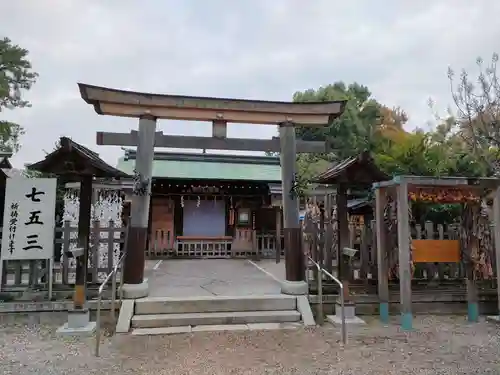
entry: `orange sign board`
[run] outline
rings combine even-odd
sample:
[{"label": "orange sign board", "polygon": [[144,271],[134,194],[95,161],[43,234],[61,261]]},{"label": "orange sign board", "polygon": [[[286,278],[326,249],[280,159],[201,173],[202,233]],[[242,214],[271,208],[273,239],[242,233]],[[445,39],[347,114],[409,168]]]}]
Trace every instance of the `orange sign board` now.
[{"label": "orange sign board", "polygon": [[460,262],[460,245],[458,240],[412,240],[412,244],[414,249],[412,255],[414,263],[433,263],[437,262],[446,263],[456,263]]}]

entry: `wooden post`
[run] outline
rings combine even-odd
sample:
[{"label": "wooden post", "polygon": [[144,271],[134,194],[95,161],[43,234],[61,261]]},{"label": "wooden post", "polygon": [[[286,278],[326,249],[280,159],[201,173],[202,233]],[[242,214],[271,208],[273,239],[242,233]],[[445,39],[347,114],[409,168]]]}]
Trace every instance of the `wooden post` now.
[{"label": "wooden post", "polygon": [[494,199],[494,204],[493,208],[494,210],[493,214],[494,234],[494,242],[496,258],[496,276],[497,280],[498,312],[500,318],[500,187],[497,187]]},{"label": "wooden post", "polygon": [[62,245],[61,250],[63,255],[62,276],[62,282],[65,286],[69,284],[69,267],[68,252],[70,247],[71,233],[71,225],[69,220],[65,220],[63,224],[62,231]]},{"label": "wooden post", "polygon": [[[145,255],[148,225],[152,172],[154,153],[156,122],[155,118],[149,115],[145,115],[140,118],[138,135],[137,154],[135,167],[136,177],[136,181],[132,198],[131,209],[130,228],[128,237],[127,252],[124,267],[124,289],[125,297],[137,298],[148,295],[148,289],[147,285],[143,283],[145,260]],[[136,285],[132,289],[126,284]],[[130,288],[130,293],[126,290]],[[138,288],[137,285],[143,285]]]},{"label": "wooden post", "polygon": [[378,273],[377,275],[378,270],[377,251],[377,240],[378,234],[377,236],[376,220],[374,219],[370,221],[370,231],[371,235],[370,239],[371,241],[370,256],[371,261],[370,266],[370,273],[372,278],[378,278]]},{"label": "wooden post", "polygon": [[378,187],[375,191],[376,208],[375,217],[376,248],[377,250],[377,269],[379,304],[379,314],[381,321],[385,324],[389,324],[389,295],[388,278],[387,251],[386,247],[387,239],[387,230],[384,218],[384,210],[386,203],[386,196],[384,190]]},{"label": "wooden post", "polygon": [[360,265],[359,276],[364,282],[366,286],[368,286],[369,260],[369,255],[368,242],[370,235],[368,227],[369,224],[369,220],[365,220],[361,226],[360,233]]},{"label": "wooden post", "polygon": [[403,330],[412,330],[412,312],[411,281],[410,253],[409,230],[409,218],[408,187],[407,183],[403,180],[397,188],[397,209],[398,231],[399,263],[400,302],[401,304],[401,326]]},{"label": "wooden post", "polygon": [[100,220],[92,220],[92,230],[91,228],[92,235],[92,239],[90,247],[93,251],[92,252],[92,262],[91,260],[92,269],[88,273],[88,277],[91,278],[92,282],[99,284],[99,280],[98,277],[99,273],[98,269],[99,261],[100,239],[101,227]]},{"label": "wooden post", "polygon": [[[283,202],[284,220],[285,252],[286,282],[302,282],[305,286],[297,286],[301,292],[283,291],[293,294],[306,294],[308,285],[304,282],[305,278],[304,258],[301,248],[301,236],[299,218],[299,202],[296,187],[296,153],[295,130],[293,123],[289,122],[281,123],[279,128],[281,152],[281,169],[283,193],[282,192]],[[297,288],[291,287],[295,290]]]},{"label": "wooden post", "polygon": [[[432,263],[425,263],[426,278],[427,280],[426,281],[430,283],[436,284],[438,284],[434,282],[436,277],[437,269],[437,268],[434,263],[430,262]],[[426,221],[424,227],[426,235],[426,239],[430,240],[435,239],[434,232],[434,223],[431,221]]]},{"label": "wooden post", "polygon": [[333,273],[333,238],[332,215],[332,194],[326,194],[325,199],[325,236],[326,234],[325,243],[325,249],[326,253],[325,258],[325,263],[324,267],[329,273]]},{"label": "wooden post", "polygon": [[251,218],[252,222],[252,229],[251,233],[252,239],[251,237],[253,251],[254,249],[255,251],[255,259],[260,262],[260,252],[258,244],[257,236],[256,231],[256,211],[252,210]]},{"label": "wooden post", "polygon": [[348,222],[347,199],[347,191],[344,185],[337,186],[336,202],[337,208],[338,232],[338,240],[339,242],[337,259],[338,265],[338,273],[344,285],[344,300],[349,302],[349,287],[350,267],[349,262],[344,258],[346,258],[343,254],[343,250],[345,247],[349,247],[349,227]]},{"label": "wooden post", "polygon": [[[324,268],[325,258],[325,245],[326,241],[325,220],[325,210],[324,205],[320,207],[319,230],[319,248],[318,253],[317,262],[321,268]],[[320,278],[323,275],[319,275]]]},{"label": "wooden post", "polygon": [[276,214],[276,242],[275,251],[276,251],[275,255],[276,259],[276,263],[280,263],[281,257],[281,226],[282,228],[281,219],[281,209],[279,206],[275,208]]},{"label": "wooden post", "polygon": [[[474,275],[474,262],[472,258],[469,258],[465,264],[466,280],[466,284],[468,320],[470,322],[479,322],[479,304],[478,287]],[[468,241],[466,241],[468,247],[465,252],[472,256],[473,251],[472,249],[476,246],[478,246],[478,241],[477,237],[472,233]],[[471,209],[469,207],[464,209]]]},{"label": "wooden post", "polygon": [[86,310],[86,296],[87,268],[88,265],[89,251],[89,240],[91,224],[92,189],[92,176],[83,176],[81,180],[79,195],[79,207],[78,230],[77,246],[84,249],[83,256],[76,257],[76,275],[74,297],[73,301],[75,310]]},{"label": "wooden post", "polygon": [[116,233],[115,225],[114,221],[110,218],[108,228],[109,230],[107,242],[107,270],[108,274],[111,272],[115,264],[114,263],[114,249],[115,231]]}]

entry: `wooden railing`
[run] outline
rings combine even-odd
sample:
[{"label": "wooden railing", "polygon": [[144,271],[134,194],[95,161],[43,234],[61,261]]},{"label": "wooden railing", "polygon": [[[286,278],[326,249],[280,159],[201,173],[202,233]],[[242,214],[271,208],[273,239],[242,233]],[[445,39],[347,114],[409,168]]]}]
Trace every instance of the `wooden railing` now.
[{"label": "wooden railing", "polygon": [[[252,244],[252,234],[250,230],[248,241],[248,248],[237,248],[238,241],[231,237],[209,238],[186,237],[180,236],[175,237],[171,246],[171,233],[158,233],[154,239],[150,238],[146,256],[151,259],[158,258],[206,258],[253,257],[270,258],[274,259],[276,256],[276,248],[277,242],[274,232],[260,233],[255,234],[255,244]],[[283,236],[281,236],[281,256],[284,257],[284,250]]]},{"label": "wooden railing", "polygon": [[[275,258],[276,256],[277,240],[275,232],[270,232],[263,234],[257,234],[257,248],[262,258]],[[281,239],[281,247],[280,245],[281,253],[281,257],[284,257],[285,253],[284,252],[284,238],[282,234]]]},{"label": "wooden railing", "polygon": [[151,233],[148,239],[148,246],[146,250],[146,258],[155,258],[173,256],[175,253],[175,236],[172,230],[163,230],[159,229]]},{"label": "wooden railing", "polygon": [[232,238],[230,237],[213,238],[177,237],[175,244],[175,250],[176,248],[175,256],[185,258],[224,258],[231,257],[231,246]]}]

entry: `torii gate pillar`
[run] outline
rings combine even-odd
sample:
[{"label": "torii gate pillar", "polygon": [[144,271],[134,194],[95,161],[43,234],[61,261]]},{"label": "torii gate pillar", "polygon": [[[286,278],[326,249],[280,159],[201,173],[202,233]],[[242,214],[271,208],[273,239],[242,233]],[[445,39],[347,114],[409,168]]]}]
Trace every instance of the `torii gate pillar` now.
[{"label": "torii gate pillar", "polygon": [[133,192],[131,204],[131,214],[129,231],[126,240],[127,241],[123,275],[124,279],[123,292],[125,298],[134,299],[147,296],[149,292],[148,284],[144,279],[145,253],[147,238],[150,203],[151,187],[156,125],[156,117],[149,115],[144,115],[139,118],[139,127]]},{"label": "torii gate pillar", "polygon": [[296,189],[296,145],[295,128],[293,122],[284,122],[279,125],[282,186],[283,218],[283,225],[285,253],[286,280],[282,281],[281,285],[281,289],[284,294],[301,295],[307,294],[308,286],[305,280],[305,261],[302,249],[301,232],[299,220],[299,201]]}]

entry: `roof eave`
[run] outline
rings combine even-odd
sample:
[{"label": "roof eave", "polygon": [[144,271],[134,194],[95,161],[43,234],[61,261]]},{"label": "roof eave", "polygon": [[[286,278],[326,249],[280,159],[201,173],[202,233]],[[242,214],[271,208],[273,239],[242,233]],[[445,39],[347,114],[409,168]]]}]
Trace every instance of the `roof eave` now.
[{"label": "roof eave", "polygon": [[[92,174],[97,177],[112,178],[127,178],[131,176],[122,171],[111,166],[98,157],[96,153],[89,149],[65,137],[61,137],[61,147],[51,152],[41,161],[27,165],[26,168],[44,173],[54,173],[53,171],[59,163],[60,163],[71,153],[75,153],[80,157],[85,159],[90,165],[90,166],[100,173]],[[68,174],[79,174],[76,172],[72,172],[68,171]]]}]

